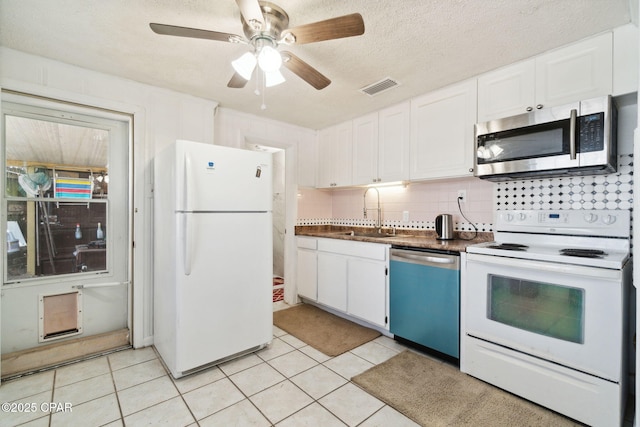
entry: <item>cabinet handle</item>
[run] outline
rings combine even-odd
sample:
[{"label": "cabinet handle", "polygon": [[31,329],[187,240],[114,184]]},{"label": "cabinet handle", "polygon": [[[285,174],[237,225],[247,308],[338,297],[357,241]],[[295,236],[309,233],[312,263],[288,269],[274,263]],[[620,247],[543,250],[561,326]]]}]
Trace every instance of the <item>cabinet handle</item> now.
[{"label": "cabinet handle", "polygon": [[527,112],[530,112],[534,109],[530,106],[528,106],[526,109]]},{"label": "cabinet handle", "polygon": [[539,110],[543,108],[543,105],[542,104],[538,104],[537,106],[536,104],[536,108]]},{"label": "cabinet handle", "polygon": [[469,168],[469,172],[473,173],[472,172],[475,170],[473,168]]}]

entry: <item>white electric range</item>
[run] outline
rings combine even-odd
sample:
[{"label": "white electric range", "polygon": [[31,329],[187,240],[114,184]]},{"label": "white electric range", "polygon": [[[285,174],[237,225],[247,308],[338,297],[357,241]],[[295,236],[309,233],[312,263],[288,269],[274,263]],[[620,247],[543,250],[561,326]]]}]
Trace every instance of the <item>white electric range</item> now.
[{"label": "white electric range", "polygon": [[630,241],[630,212],[619,210],[558,210],[550,211],[519,210],[497,212],[494,233],[495,241],[469,246],[463,257],[461,305],[462,309],[461,370],[563,414],[590,425],[618,425],[622,422],[627,388],[628,333],[631,272]]}]

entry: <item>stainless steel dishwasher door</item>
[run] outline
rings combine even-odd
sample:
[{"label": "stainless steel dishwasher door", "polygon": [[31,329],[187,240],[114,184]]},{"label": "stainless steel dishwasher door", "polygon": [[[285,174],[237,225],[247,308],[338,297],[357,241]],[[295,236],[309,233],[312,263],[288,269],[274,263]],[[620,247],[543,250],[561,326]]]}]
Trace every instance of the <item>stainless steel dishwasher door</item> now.
[{"label": "stainless steel dishwasher door", "polygon": [[459,318],[460,296],[460,256],[456,255],[422,251],[392,248],[390,258],[390,331],[396,336],[424,346],[455,358],[459,358]]}]

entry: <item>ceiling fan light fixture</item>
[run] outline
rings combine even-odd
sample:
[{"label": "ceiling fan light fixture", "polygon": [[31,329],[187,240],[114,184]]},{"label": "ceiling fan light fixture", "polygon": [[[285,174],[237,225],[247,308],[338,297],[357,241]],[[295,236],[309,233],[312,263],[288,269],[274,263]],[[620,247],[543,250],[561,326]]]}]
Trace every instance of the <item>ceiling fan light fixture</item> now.
[{"label": "ceiling fan light fixture", "polygon": [[265,71],[265,86],[268,87],[272,87],[280,84],[285,82],[286,80],[282,74],[279,70],[274,70],[276,71],[268,71],[270,72]]},{"label": "ceiling fan light fixture", "polygon": [[280,54],[277,50],[270,46],[263,46],[259,53],[257,61],[261,69],[266,73],[277,71],[279,70],[282,64],[282,58]]},{"label": "ceiling fan light fixture", "polygon": [[231,62],[235,71],[246,80],[250,80],[254,70],[256,66],[257,60],[255,55],[251,52],[247,52],[239,58]]}]

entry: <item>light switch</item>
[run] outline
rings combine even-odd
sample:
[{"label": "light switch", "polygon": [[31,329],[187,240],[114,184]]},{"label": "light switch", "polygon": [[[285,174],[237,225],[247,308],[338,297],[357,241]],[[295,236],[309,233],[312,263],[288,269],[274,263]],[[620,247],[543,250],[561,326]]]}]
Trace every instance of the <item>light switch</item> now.
[{"label": "light switch", "polygon": [[402,216],[402,221],[405,222],[409,222],[409,211],[403,211]]}]

